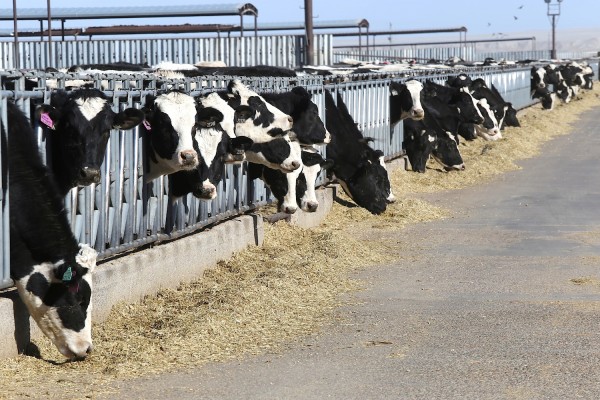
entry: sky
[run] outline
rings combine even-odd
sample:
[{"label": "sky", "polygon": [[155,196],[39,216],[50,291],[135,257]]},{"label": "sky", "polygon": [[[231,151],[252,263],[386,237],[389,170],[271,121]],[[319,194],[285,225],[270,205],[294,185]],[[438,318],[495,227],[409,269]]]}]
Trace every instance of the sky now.
[{"label": "sky", "polygon": [[[317,21],[367,19],[370,24],[370,30],[398,30],[455,27],[465,26],[468,30],[467,38],[521,37],[529,32],[550,32],[550,23],[547,14],[547,4],[542,0],[417,0],[346,0],[342,1],[322,0],[313,0],[313,14]],[[561,13],[557,25],[557,32],[584,28],[600,32],[600,0],[563,0],[561,4]],[[248,2],[256,6],[259,12],[258,22],[298,22],[304,20],[303,0],[243,0],[238,3]],[[68,21],[66,27],[76,28],[88,26],[96,26],[140,24],[216,23],[239,24],[239,17],[203,17],[182,19],[128,20]],[[239,4],[234,0],[217,1],[213,0],[170,0],[170,4],[178,5],[199,4]],[[17,7],[32,8],[45,8],[48,0],[17,0]],[[165,6],[165,0],[128,0],[126,6]],[[104,0],[100,2],[88,3],[89,6],[116,7],[125,5],[122,0]],[[50,0],[53,7],[73,7],[73,0]],[[19,27],[40,27],[38,22],[20,22]],[[12,23],[0,22],[0,29],[12,29]],[[12,2],[4,1],[2,8],[12,8]],[[397,36],[393,40],[401,43],[403,38]],[[59,28],[59,22],[55,21],[52,28]],[[252,17],[245,17],[244,21],[252,22]]]}]

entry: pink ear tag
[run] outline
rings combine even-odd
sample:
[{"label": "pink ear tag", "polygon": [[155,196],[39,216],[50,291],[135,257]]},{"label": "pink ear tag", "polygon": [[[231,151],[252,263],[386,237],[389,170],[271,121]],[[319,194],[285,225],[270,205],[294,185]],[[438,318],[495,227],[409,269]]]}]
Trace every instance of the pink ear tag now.
[{"label": "pink ear tag", "polygon": [[42,113],[40,117],[40,121],[49,128],[53,130],[55,130],[54,122],[52,120],[48,113]]},{"label": "pink ear tag", "polygon": [[150,123],[146,120],[144,119],[142,123],[144,127],[147,131],[151,131],[151,127]]}]

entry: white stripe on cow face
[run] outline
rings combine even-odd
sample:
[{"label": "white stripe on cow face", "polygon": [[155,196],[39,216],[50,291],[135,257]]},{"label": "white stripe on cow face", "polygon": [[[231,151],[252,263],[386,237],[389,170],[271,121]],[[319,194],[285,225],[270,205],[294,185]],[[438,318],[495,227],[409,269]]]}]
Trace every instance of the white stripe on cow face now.
[{"label": "white stripe on cow face", "polygon": [[204,128],[196,130],[195,138],[201,155],[207,167],[210,167],[214,161],[215,156],[217,152],[219,144],[220,144],[223,138],[221,130],[212,128]]},{"label": "white stripe on cow face", "polygon": [[303,166],[302,171],[305,177],[307,188],[305,193],[301,199],[301,203],[300,205],[302,210],[308,212],[315,212],[317,209],[319,204],[316,195],[316,190],[315,190],[317,178],[321,170],[321,165],[317,163],[317,164],[310,166]]},{"label": "white stripe on cow face", "polygon": [[545,81],[546,70],[542,67],[541,67],[536,70],[535,74],[538,76],[539,82],[537,85],[539,88],[543,88],[546,86]]},{"label": "white stripe on cow face", "polygon": [[206,108],[215,108],[223,114],[223,119],[220,123],[223,129],[231,139],[236,137],[234,126],[234,116],[235,112],[233,108],[227,104],[227,102],[219,96],[217,92],[213,92],[203,97],[198,101]]},{"label": "white stripe on cow face", "polygon": [[[386,200],[388,203],[392,203],[396,201],[396,198],[392,191],[391,186],[390,188],[390,192]],[[386,172],[387,175],[388,173],[384,156],[380,156],[382,157],[379,157],[379,162]]]},{"label": "white stripe on cow face", "polygon": [[[61,284],[60,280],[55,277],[54,270],[65,262],[61,260],[56,263],[45,262],[34,266],[31,274],[15,281],[15,285],[30,314],[44,334],[48,337],[62,354],[70,359],[85,357],[92,348],[91,324],[92,304],[92,297],[87,308],[84,328],[79,331],[65,328],[56,308],[43,303],[42,299],[27,289],[27,285],[31,277],[35,274],[41,274],[49,284]],[[80,249],[75,258],[76,263],[89,270],[80,280],[84,280],[92,291],[92,274],[96,264],[97,252],[86,244],[80,244]]]},{"label": "white stripe on cow face", "polygon": [[74,101],[83,115],[89,122],[97,115],[101,112],[107,103],[108,100],[97,97],[90,97],[86,99],[82,98],[78,98]]},{"label": "white stripe on cow face", "polygon": [[476,130],[478,134],[482,137],[487,140],[497,140],[502,138],[497,120],[492,110],[490,109],[489,104],[485,98],[481,98],[478,102],[480,106],[484,109],[487,115],[491,120],[493,124],[493,127],[488,129],[481,125],[476,125]]},{"label": "white stripe on cow face", "polygon": [[408,117],[416,120],[420,120],[424,118],[424,111],[420,99],[420,95],[422,91],[423,87],[422,83],[416,80],[408,80],[405,84],[411,96],[413,106],[409,111],[409,115]]}]

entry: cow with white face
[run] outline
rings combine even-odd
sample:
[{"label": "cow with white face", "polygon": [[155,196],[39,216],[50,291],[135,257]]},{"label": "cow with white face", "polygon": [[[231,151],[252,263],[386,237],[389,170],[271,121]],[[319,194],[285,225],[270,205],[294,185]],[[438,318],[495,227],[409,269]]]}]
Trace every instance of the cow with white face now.
[{"label": "cow with white face", "polygon": [[146,156],[147,160],[144,178],[148,182],[160,176],[183,170],[191,170],[197,167],[199,162],[199,157],[193,145],[193,136],[196,126],[196,103],[193,97],[179,91],[169,91],[154,97],[148,97],[144,108],[145,120],[142,126],[146,133]]},{"label": "cow with white face", "polygon": [[546,73],[546,69],[543,67],[539,67],[533,66],[531,69],[531,91],[532,93],[538,89],[542,89],[546,87],[548,82],[548,78]]},{"label": "cow with white face", "polygon": [[20,296],[32,317],[45,335],[49,337],[61,353],[69,359],[82,359],[92,351],[91,321],[92,301],[92,276],[96,263],[97,252],[86,245],[77,243],[71,231],[60,193],[40,157],[35,136],[27,119],[15,105],[8,101],[8,133],[1,124],[2,146],[8,146],[8,167],[10,175],[10,273]]},{"label": "cow with white face", "polygon": [[41,105],[36,111],[36,117],[40,124],[51,137],[49,153],[50,165],[62,195],[66,194],[71,188],[78,186],[87,186],[93,183],[98,184],[101,178],[100,168],[104,158],[111,129],[129,130],[133,128],[142,122],[144,116],[141,110],[130,108],[117,113],[111,109],[109,100],[104,93],[96,89],[80,89],[70,92],[59,91],[52,94],[50,104]]},{"label": "cow with white face", "polygon": [[423,88],[423,84],[417,80],[409,79],[405,83],[391,82],[390,85],[390,122],[393,127],[402,120],[409,118],[416,120],[424,119],[424,111],[421,102],[421,95]]},{"label": "cow with white face", "polygon": [[483,98],[477,101],[477,105],[480,112],[484,119],[483,123],[479,124],[475,126],[477,134],[486,140],[494,141],[502,138],[502,136],[497,119],[486,98]]}]

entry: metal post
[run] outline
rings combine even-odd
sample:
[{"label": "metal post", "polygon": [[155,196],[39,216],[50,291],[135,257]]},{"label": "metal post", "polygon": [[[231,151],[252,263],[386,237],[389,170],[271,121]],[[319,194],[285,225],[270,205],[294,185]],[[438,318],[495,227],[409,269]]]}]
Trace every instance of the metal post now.
[{"label": "metal post", "polygon": [[551,59],[556,59],[556,15],[552,15],[552,44]]},{"label": "metal post", "polygon": [[20,67],[19,63],[20,63],[19,47],[18,42],[18,30],[17,13],[17,9],[16,0],[13,0],[13,20],[14,28],[13,26],[14,34],[14,53],[15,57],[14,68],[19,69]]},{"label": "metal post", "polygon": [[547,5],[547,16],[551,17],[552,35],[552,47],[550,57],[552,59],[557,59],[556,42],[556,29],[557,17],[560,16],[561,8],[561,4],[563,0],[544,0]]},{"label": "metal post", "polygon": [[305,46],[306,58],[306,65],[314,65],[314,48],[313,19],[313,7],[312,0],[304,0],[305,19],[306,33],[306,42]]},{"label": "metal post", "polygon": [[51,41],[52,43],[51,20],[51,0],[47,0],[47,16],[48,22],[47,20],[48,36],[48,63],[50,64],[45,67],[53,67],[54,64],[52,60],[53,56],[52,47]]}]

